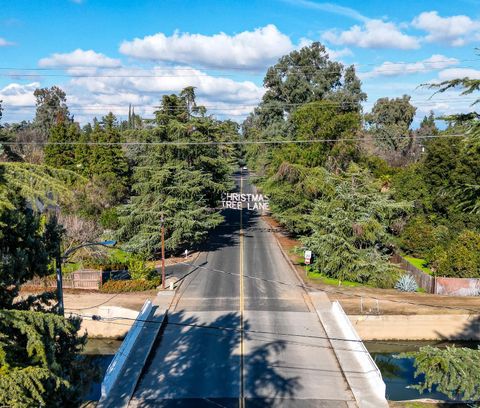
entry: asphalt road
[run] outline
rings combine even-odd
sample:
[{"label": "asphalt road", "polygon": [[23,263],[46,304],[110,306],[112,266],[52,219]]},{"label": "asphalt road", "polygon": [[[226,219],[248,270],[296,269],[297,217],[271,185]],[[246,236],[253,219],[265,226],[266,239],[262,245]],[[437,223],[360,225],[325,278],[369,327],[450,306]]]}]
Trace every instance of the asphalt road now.
[{"label": "asphalt road", "polygon": [[[224,212],[225,222],[210,235],[207,246],[192,266],[177,266],[175,273],[186,274],[169,315],[169,320],[135,392],[130,406],[153,407],[333,407],[338,408],[355,406],[353,396],[347,384],[321,324],[295,274],[288,264],[267,225],[257,211],[228,209]],[[238,189],[245,193],[251,193],[253,188],[248,181],[248,175],[237,175]]]}]

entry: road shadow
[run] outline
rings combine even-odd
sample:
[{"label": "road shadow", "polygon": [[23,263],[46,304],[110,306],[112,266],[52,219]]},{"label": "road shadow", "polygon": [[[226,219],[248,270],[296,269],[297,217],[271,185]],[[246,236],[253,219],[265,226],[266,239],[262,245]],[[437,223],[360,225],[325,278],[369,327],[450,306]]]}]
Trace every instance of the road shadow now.
[{"label": "road shadow", "polygon": [[259,214],[255,211],[243,209],[243,211],[230,209],[225,209],[220,212],[224,217],[224,221],[218,226],[210,231],[206,240],[198,246],[199,251],[205,251],[213,252],[226,247],[231,247],[238,246],[239,244],[240,231],[251,228],[257,221]]},{"label": "road shadow", "polygon": [[[262,407],[278,406],[279,399],[292,399],[301,387],[297,377],[285,377],[275,367],[278,358],[287,345],[284,341],[278,340],[266,343],[262,342],[244,355],[243,361],[244,367],[242,380],[240,373],[242,363],[240,359],[240,349],[242,334],[240,330],[240,315],[235,312],[220,312],[208,322],[200,321],[198,317],[193,317],[181,311],[169,315],[167,325],[159,337],[142,375],[134,395],[132,406],[141,407],[238,407],[241,386],[252,401],[261,401]],[[249,321],[244,321],[243,341],[249,340],[251,336],[248,332],[250,326]]]}]

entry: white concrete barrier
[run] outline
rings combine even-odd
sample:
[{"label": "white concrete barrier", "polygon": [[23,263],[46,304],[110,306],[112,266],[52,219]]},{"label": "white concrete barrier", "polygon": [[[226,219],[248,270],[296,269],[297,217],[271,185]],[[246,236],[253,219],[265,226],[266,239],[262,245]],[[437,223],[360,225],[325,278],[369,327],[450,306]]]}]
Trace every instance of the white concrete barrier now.
[{"label": "white concrete barrier", "polygon": [[384,398],[386,393],[386,386],[384,382],[380,371],[352,324],[342,307],[338,301],[334,301],[332,305],[331,311],[335,318],[341,331],[343,338],[354,340],[352,341],[343,342],[342,347],[346,348],[352,351],[351,355],[357,361],[363,372],[368,377],[372,390],[377,394],[379,398]]},{"label": "white concrete barrier", "polygon": [[133,347],[142,329],[152,310],[152,302],[148,299],[144,304],[136,319],[109,366],[106,371],[101,387],[102,398],[106,398],[116,381],[125,363],[127,358]]},{"label": "white concrete barrier", "polygon": [[385,396],[386,387],[379,370],[347,316],[338,302],[332,303],[324,292],[310,292],[309,294],[316,311],[328,337],[343,373],[346,381],[357,403],[360,408],[388,408],[388,403]]}]

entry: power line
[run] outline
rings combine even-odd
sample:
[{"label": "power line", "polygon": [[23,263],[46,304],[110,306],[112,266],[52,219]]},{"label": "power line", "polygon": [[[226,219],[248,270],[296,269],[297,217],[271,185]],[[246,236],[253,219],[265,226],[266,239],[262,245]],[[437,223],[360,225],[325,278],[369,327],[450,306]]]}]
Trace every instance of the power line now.
[{"label": "power line", "polygon": [[[173,66],[161,67],[157,66],[151,67],[135,67],[115,66],[81,65],[77,66],[73,65],[56,65],[48,67],[23,67],[1,66],[0,70],[38,71],[53,71],[70,69],[79,70],[89,70],[93,69],[106,70],[117,70],[126,69],[130,70],[181,71],[197,71],[201,69],[217,72],[232,71],[238,71],[257,72],[264,69],[270,69],[283,70],[283,68],[274,66],[262,68],[240,67],[233,67],[221,68],[204,66],[200,68],[186,67],[177,67]],[[387,65],[411,65],[415,64],[432,65],[437,65],[440,63],[451,63],[449,64],[468,62],[479,62],[480,59],[466,59],[447,58],[443,59],[438,59],[434,61],[414,61],[410,62],[400,61],[387,61],[382,64]],[[383,66],[375,63],[356,63],[352,64],[342,64],[347,67],[351,65],[355,67],[370,66]],[[289,65],[288,68],[314,68],[312,65]],[[317,71],[322,68],[315,68]],[[442,66],[440,69],[446,68]]]},{"label": "power line", "polygon": [[[407,304],[443,309],[467,311],[475,313],[479,313],[480,309],[474,309],[461,307],[436,305],[430,305],[430,304],[390,299],[382,299],[372,296],[367,295],[367,296],[362,295],[350,294],[347,292],[336,290],[321,289],[308,285],[303,282],[297,284],[271,279],[262,278],[243,274],[243,276],[248,279],[252,279],[280,285],[300,288],[323,292],[329,292],[341,294],[347,296],[352,296],[362,298],[368,298],[381,301],[386,301],[396,303]],[[198,265],[181,262],[183,264],[191,266],[199,269],[203,269],[235,276],[240,276],[240,274],[223,270],[205,267]]]},{"label": "power line", "polygon": [[[253,140],[221,141],[194,142],[186,141],[145,142],[136,141],[124,142],[52,142],[44,141],[32,142],[14,141],[0,142],[0,145],[16,146],[17,145],[33,145],[37,146],[44,145],[73,145],[108,146],[135,146],[139,145],[154,146],[179,146],[202,145],[208,146],[217,145],[229,145],[282,144],[311,144],[329,142],[344,142],[351,141],[356,142],[367,141],[390,140],[390,137],[365,137],[363,138],[350,138],[328,139],[283,140]],[[466,134],[450,134],[446,135],[437,135],[415,136],[415,139],[436,139],[449,138],[466,137]]]},{"label": "power line", "polygon": [[[273,340],[268,337],[260,337],[263,336],[276,336],[281,337],[331,341],[340,341],[357,344],[363,343],[363,340],[323,336],[306,335],[291,333],[272,332],[260,330],[243,329],[232,327],[213,325],[206,325],[190,323],[174,322],[167,322],[167,325],[181,327],[189,327],[195,329],[211,330],[217,332],[225,332],[221,335],[213,335],[219,337],[223,337],[232,333],[239,334],[243,333],[247,335],[247,340],[261,342]],[[151,330],[156,330],[158,326],[163,323],[155,320],[128,318],[118,316],[109,318],[104,318],[94,315],[83,315],[74,313],[73,315],[82,318],[88,318],[106,324],[114,324],[128,326],[132,325],[128,323],[117,322],[116,320],[128,320],[136,322],[148,323],[153,326],[143,326],[144,329]],[[329,345],[325,345],[306,343],[296,340],[280,339],[282,343],[318,348],[334,350],[341,350],[362,353],[369,353],[365,350],[336,347],[335,348]]]},{"label": "power line", "polygon": [[[233,77],[236,75],[230,74],[219,74],[213,75],[202,72],[196,72],[189,74],[179,74],[175,73],[161,74],[150,74],[152,73],[136,74],[129,73],[123,74],[115,74],[93,73],[86,74],[76,73],[33,73],[11,72],[0,72],[0,77],[31,77],[35,78],[42,77],[72,78],[76,79],[81,78],[187,78],[206,77],[213,78]],[[375,76],[385,74],[402,74],[406,72],[421,73],[425,73],[446,68],[437,68],[433,67],[429,68],[408,68],[386,69],[381,66],[377,70],[367,71],[357,71],[358,74],[372,74]],[[342,76],[343,72],[325,72],[323,76],[335,78]],[[456,69],[475,69],[475,66],[457,66]],[[320,71],[324,68],[312,69],[312,71]],[[130,68],[121,68],[128,72]],[[148,68],[143,70],[148,72]]]},{"label": "power line", "polygon": [[[205,105],[201,104],[197,106],[206,108],[209,110],[235,110],[260,107],[289,107],[304,106],[313,103],[319,103],[314,108],[319,109],[334,106],[357,106],[362,103],[366,103],[363,101],[339,101],[320,100],[316,101],[294,103],[282,102],[271,102],[263,103],[259,102],[248,104]],[[449,104],[456,103],[474,102],[478,98],[467,98],[457,96],[453,98],[434,99],[410,100],[411,105],[431,105],[435,103],[448,102]],[[95,110],[101,109],[105,110],[110,109],[121,109],[125,110],[129,107],[126,105],[101,105],[91,104],[87,105],[73,104],[66,106],[70,109]],[[160,110],[164,109],[168,112],[175,111],[185,111],[185,108],[177,106],[164,108],[161,104],[139,104],[127,103],[135,108],[154,109]],[[16,105],[8,105],[7,103],[6,107],[12,109],[36,109],[38,106],[34,104]]]}]

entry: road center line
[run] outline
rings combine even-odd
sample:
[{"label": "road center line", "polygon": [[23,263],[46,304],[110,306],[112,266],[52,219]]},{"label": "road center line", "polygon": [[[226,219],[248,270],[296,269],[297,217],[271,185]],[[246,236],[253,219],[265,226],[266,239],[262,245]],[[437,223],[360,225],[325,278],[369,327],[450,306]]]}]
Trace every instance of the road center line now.
[{"label": "road center line", "polygon": [[[243,206],[240,210],[240,260],[239,265],[240,271],[239,275],[240,283],[240,297],[239,301],[240,321],[240,390],[239,407],[242,408],[244,407],[244,377],[243,375],[244,369],[244,316],[243,318],[244,310],[244,283],[243,276],[244,262],[243,258],[244,254],[243,248],[244,244],[243,237]],[[244,193],[243,192],[243,170],[241,170],[240,181],[240,194]]]}]

